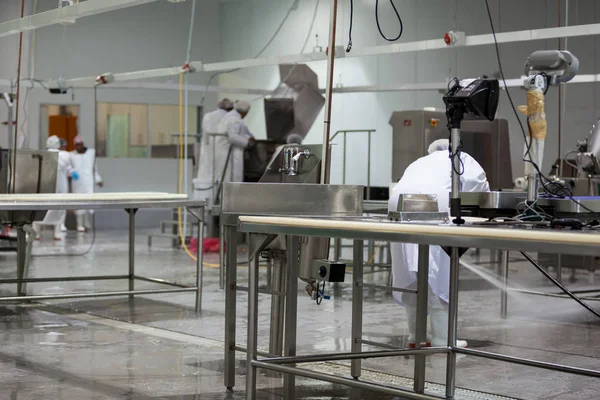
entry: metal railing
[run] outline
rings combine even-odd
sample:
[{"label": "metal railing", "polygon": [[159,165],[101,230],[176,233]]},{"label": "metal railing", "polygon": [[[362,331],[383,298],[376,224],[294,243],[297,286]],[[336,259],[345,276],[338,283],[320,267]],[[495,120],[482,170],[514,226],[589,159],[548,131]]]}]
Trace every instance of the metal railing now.
[{"label": "metal railing", "polygon": [[367,166],[367,200],[371,199],[370,198],[371,178],[371,145],[372,133],[377,131],[374,129],[357,129],[353,130],[342,130],[336,131],[330,139],[331,143],[340,133],[343,134],[343,163],[342,180],[342,184],[346,184],[346,171],[347,149],[347,133],[367,133],[368,137],[368,143]]}]

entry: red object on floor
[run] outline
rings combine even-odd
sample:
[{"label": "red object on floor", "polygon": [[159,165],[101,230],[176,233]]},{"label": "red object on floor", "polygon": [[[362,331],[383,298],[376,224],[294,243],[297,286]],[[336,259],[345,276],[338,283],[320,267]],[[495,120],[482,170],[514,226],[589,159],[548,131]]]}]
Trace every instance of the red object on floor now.
[{"label": "red object on floor", "polygon": [[[220,238],[205,238],[203,241],[203,253],[218,253],[220,250]],[[192,238],[190,242],[190,252],[196,253],[198,248],[198,238]]]}]

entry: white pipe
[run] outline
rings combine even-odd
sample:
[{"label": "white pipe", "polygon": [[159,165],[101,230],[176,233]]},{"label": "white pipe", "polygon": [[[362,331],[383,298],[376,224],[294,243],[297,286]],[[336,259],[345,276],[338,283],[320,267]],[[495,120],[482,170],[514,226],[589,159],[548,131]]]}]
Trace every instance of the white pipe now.
[{"label": "white pipe", "polygon": [[52,25],[58,24],[65,20],[81,18],[98,14],[153,2],[158,0],[88,0],[83,2],[66,7],[59,8],[0,23],[0,37],[3,37]]},{"label": "white pipe", "polygon": [[[234,69],[259,67],[283,64],[303,63],[328,60],[325,52],[313,52],[313,53],[278,56],[204,64],[199,61],[189,63],[197,71],[211,72],[228,71]],[[507,43],[570,37],[589,36],[600,34],[600,23],[594,24],[560,27],[497,33],[498,43]],[[351,53],[335,54],[336,58],[347,57],[359,57],[450,48],[444,42],[442,38],[436,39],[353,49]],[[120,82],[178,75],[181,71],[179,67],[162,68],[114,74],[115,82]],[[460,47],[469,47],[494,44],[493,36],[490,34],[467,36],[465,45]],[[95,82],[95,76],[70,79],[66,81],[66,86],[92,86]],[[56,81],[49,81],[48,86],[56,85]],[[88,0],[85,4],[95,0]]]}]

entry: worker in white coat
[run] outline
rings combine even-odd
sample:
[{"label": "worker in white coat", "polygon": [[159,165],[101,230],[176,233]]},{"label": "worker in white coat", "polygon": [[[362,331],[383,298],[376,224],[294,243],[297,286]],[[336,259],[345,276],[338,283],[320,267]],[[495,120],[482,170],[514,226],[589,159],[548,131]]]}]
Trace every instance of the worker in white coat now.
[{"label": "worker in white coat", "polygon": [[[244,175],[244,150],[254,147],[255,143],[255,139],[243,121],[250,109],[250,102],[239,100],[234,103],[234,109],[222,118],[217,129],[218,133],[226,134],[226,137],[219,138],[228,148],[231,152],[227,166],[224,182],[242,182]],[[223,171],[227,154],[218,166],[217,171]]]},{"label": "worker in white coat", "polygon": [[233,102],[227,98],[222,98],[217,104],[217,110],[208,113],[203,117],[202,124],[202,130],[203,134],[201,142],[198,173],[196,186],[196,190],[202,190],[207,191],[206,196],[210,201],[214,197],[212,189],[216,189],[221,178],[222,171],[217,168],[224,165],[230,146],[227,138],[221,139],[213,135],[218,132],[219,124],[225,115],[233,109]]},{"label": "worker in white coat", "polygon": [[[400,194],[437,194],[439,212],[449,212],[449,194],[451,190],[451,160],[449,156],[449,141],[445,138],[432,143],[428,149],[429,155],[422,157],[408,166],[399,182],[394,186],[389,202],[389,210],[396,210]],[[448,307],[450,258],[440,246],[431,246],[429,257],[429,293],[428,300],[432,339],[430,343],[434,346],[446,346],[448,331]],[[405,243],[391,243],[393,287],[416,289],[418,264],[418,245]],[[462,151],[461,159],[464,166],[461,178],[461,192],[490,191],[485,172],[478,162],[469,155]],[[416,317],[416,296],[412,294],[393,293],[394,299],[406,309],[409,334],[408,343],[409,347],[415,347]],[[457,340],[458,347],[466,347],[466,341]]]},{"label": "worker in white coat", "polygon": [[[58,152],[58,161],[56,183],[56,193],[69,193],[69,187],[68,178],[72,176],[74,179],[78,178],[78,173],[74,170],[71,162],[71,158],[68,152],[61,150],[61,141],[56,135],[48,137],[46,144],[47,151]],[[66,210],[49,210],[42,222],[34,222],[33,227],[36,233],[36,239],[40,238],[41,225],[54,225],[54,240],[61,240],[61,233],[63,229],[66,217]]]},{"label": "worker in white coat", "polygon": [[[73,166],[78,173],[78,179],[72,181],[72,189],[73,193],[93,193],[96,185],[102,188],[103,180],[99,173],[96,161],[96,154],[95,150],[86,147],[81,135],[74,138],[75,150],[70,153]],[[92,211],[88,210],[76,210],[77,226],[77,232],[84,232],[91,227],[90,220],[90,215]]]}]

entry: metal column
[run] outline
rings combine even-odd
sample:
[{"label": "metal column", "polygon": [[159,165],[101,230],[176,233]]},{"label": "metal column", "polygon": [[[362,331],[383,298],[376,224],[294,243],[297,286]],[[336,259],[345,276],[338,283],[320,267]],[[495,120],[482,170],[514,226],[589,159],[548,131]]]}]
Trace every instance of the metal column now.
[{"label": "metal column", "polygon": [[[299,249],[300,239],[296,236],[289,236],[287,240],[287,263],[288,267],[287,274],[286,302],[285,307],[286,311],[285,326],[285,356],[296,356],[297,318],[298,282],[299,256]],[[284,377],[284,399],[295,399],[295,376],[287,373]]]},{"label": "metal column", "polygon": [[[351,351],[354,353],[360,353],[362,350],[362,325],[363,303],[363,274],[364,252],[364,240],[354,240],[353,245],[353,266],[352,277],[353,281],[352,292],[352,304]],[[354,379],[358,379],[361,375],[361,359],[353,359],[351,362],[351,375]]]},{"label": "metal column", "polygon": [[501,279],[502,284],[501,293],[501,318],[505,319],[507,316],[507,304],[508,298],[507,294],[508,286],[508,275],[509,255],[509,251],[505,250],[501,252],[502,257],[501,260],[502,269],[501,267],[501,274],[502,272]]},{"label": "metal column", "polygon": [[[251,362],[257,360],[257,348],[258,344],[257,340],[258,330],[258,294],[259,290],[258,286],[259,276],[259,254],[250,252],[249,255],[249,273],[248,296],[248,317],[247,340],[247,364],[248,368],[246,372],[246,400],[252,400],[256,399],[257,378],[257,368]],[[254,235],[250,234],[249,239],[250,249],[252,245],[254,239]]]},{"label": "metal column", "polygon": [[456,346],[457,334],[458,304],[459,262],[459,248],[453,247],[451,250],[450,271],[449,292],[449,306],[448,329],[448,345],[451,349],[447,356],[446,377],[446,397],[449,399],[454,398],[455,390],[456,360],[456,354],[454,350]]},{"label": "metal column", "polygon": [[[429,245],[419,245],[418,258],[417,289],[416,328],[415,336],[416,348],[419,349],[426,343],[427,323],[429,276]],[[422,355],[415,355],[414,374],[414,391],[417,393],[424,393],[425,385],[425,381],[426,359],[424,354]]]},{"label": "metal column", "polygon": [[204,211],[202,208],[202,214],[194,215],[197,219],[198,225],[198,229],[197,233],[198,243],[196,253],[196,285],[197,289],[196,294],[196,300],[195,311],[200,313],[201,309],[202,297],[203,275],[203,256],[204,252],[203,249],[204,227]]},{"label": "metal column", "polygon": [[235,355],[236,333],[236,305],[237,255],[237,232],[234,226],[223,225],[226,249],[226,268],[225,307],[225,353],[224,358],[225,362],[224,383],[228,390],[232,390],[235,385],[235,372],[236,362]]},{"label": "metal column", "polygon": [[[135,291],[135,214],[137,211],[137,209],[128,209],[126,210],[129,215],[129,273],[128,277],[129,283],[129,291]],[[133,300],[134,299],[134,295],[130,294],[128,299]]]}]

